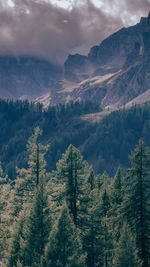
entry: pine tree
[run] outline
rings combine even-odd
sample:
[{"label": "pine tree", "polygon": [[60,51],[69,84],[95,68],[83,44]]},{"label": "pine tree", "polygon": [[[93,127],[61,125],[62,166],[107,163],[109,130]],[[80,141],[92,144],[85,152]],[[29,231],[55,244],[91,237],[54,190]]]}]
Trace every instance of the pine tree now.
[{"label": "pine tree", "polygon": [[39,180],[41,176],[45,176],[45,179],[47,179],[45,167],[46,163],[44,158],[48,148],[48,146],[43,146],[39,141],[39,139],[42,133],[39,127],[36,127],[34,131],[33,135],[30,137],[28,142],[27,149],[29,154],[28,167],[27,169],[18,169],[18,173],[17,178],[15,181],[14,194],[14,207],[13,216],[16,217],[23,208],[23,206],[32,203],[33,198],[34,196],[35,188],[38,186]]},{"label": "pine tree", "polygon": [[137,249],[139,258],[142,263],[142,267],[148,267],[150,264],[150,206],[150,153],[148,148],[144,146],[143,141],[139,141],[139,143],[135,150],[130,157],[132,165],[132,168],[128,170],[128,174],[126,182],[128,186],[126,189],[128,190],[128,194],[124,202],[124,211],[131,228],[135,236],[136,244]]},{"label": "pine tree", "polygon": [[31,204],[30,212],[28,217],[24,225],[22,242],[20,246],[21,248],[21,263],[25,266],[39,266],[40,264],[41,258],[43,255],[45,246],[47,242],[49,232],[51,228],[51,222],[50,211],[48,206],[47,195],[45,191],[45,188],[44,177],[40,177],[40,179],[38,185],[36,189],[35,196],[33,202],[33,204]]},{"label": "pine tree", "polygon": [[16,221],[13,225],[14,230],[12,236],[10,240],[9,248],[7,254],[7,266],[10,267],[14,267],[18,266],[17,263],[20,258],[20,253],[21,251],[20,246],[21,240],[23,236],[23,228],[25,221],[25,213],[26,212],[22,211],[19,216],[18,220],[16,220]]},{"label": "pine tree", "polygon": [[70,216],[69,211],[66,204],[64,204],[62,210],[61,214],[58,220],[54,225],[50,234],[48,243],[45,250],[45,256],[43,257],[42,264],[43,267],[49,267],[47,266],[56,267],[84,267],[85,265],[85,255],[83,252],[78,230],[76,228]]},{"label": "pine tree", "polygon": [[90,190],[92,191],[96,186],[95,177],[94,172],[92,167],[90,167],[88,176],[88,180],[87,178],[89,185],[90,183]]},{"label": "pine tree", "polygon": [[[9,250],[12,251],[12,254],[16,253],[15,258],[15,262],[19,262],[24,266],[32,266],[33,262],[38,265],[40,261],[41,255],[43,255],[44,248],[49,231],[50,227],[47,196],[45,188],[46,188],[47,175],[45,169],[46,164],[44,158],[45,152],[46,154],[47,147],[41,145],[38,139],[41,133],[40,129],[36,128],[34,133],[29,140],[28,146],[29,156],[28,169],[19,170],[20,177],[17,180],[15,184],[14,191],[15,192],[13,202],[14,207],[12,215],[14,222],[12,231],[15,228],[16,224],[18,229],[22,229],[22,233],[18,232],[12,233],[12,240],[11,245]],[[20,218],[20,214],[24,214],[24,218],[26,218],[24,222],[23,230],[21,224],[21,220],[16,218]],[[13,259],[9,253],[9,257],[13,262]],[[16,245],[16,252],[14,246],[14,245]]]},{"label": "pine tree", "polygon": [[109,176],[108,176],[107,172],[105,172],[101,175],[97,175],[96,178],[96,184],[99,190],[105,189],[108,188],[109,184],[110,186],[111,180]]},{"label": "pine tree", "polygon": [[65,186],[64,191],[62,194],[66,201],[73,219],[75,225],[77,226],[78,222],[78,212],[80,200],[80,196],[82,193],[82,189],[81,188],[85,180],[85,176],[86,176],[85,172],[86,166],[85,162],[83,162],[83,159],[79,151],[74,146],[70,145],[67,150],[65,154],[63,154],[62,159],[58,162],[57,167],[57,178],[59,183],[61,184],[65,183]]},{"label": "pine tree", "polygon": [[110,215],[111,227],[113,238],[114,246],[116,241],[117,243],[120,236],[120,231],[122,227],[123,222],[122,215],[122,211],[123,193],[123,178],[121,174],[120,168],[118,168],[118,169],[110,187],[110,206],[111,204],[110,211]]},{"label": "pine tree", "polygon": [[104,259],[105,239],[104,230],[105,230],[102,223],[102,208],[101,204],[100,193],[98,189],[93,189],[90,194],[90,199],[88,209],[88,218],[86,224],[86,234],[84,237],[84,248],[87,253],[87,266],[92,267],[99,266],[103,267],[104,265]]},{"label": "pine tree", "polygon": [[5,255],[7,248],[7,241],[10,237],[10,233],[11,217],[11,204],[13,196],[13,192],[11,189],[11,184],[8,178],[8,177],[3,175],[3,171],[0,162],[0,256],[5,256]]},{"label": "pine tree", "polygon": [[112,236],[110,230],[110,201],[109,196],[106,190],[107,189],[104,189],[101,194],[101,209],[102,223],[104,231],[104,267],[106,267],[111,266],[112,256]]},{"label": "pine tree", "polygon": [[138,260],[136,248],[135,243],[135,241],[132,235],[128,225],[124,224],[121,231],[121,235],[119,241],[115,250],[113,261],[113,266],[116,267],[140,267],[141,265],[139,261]]}]

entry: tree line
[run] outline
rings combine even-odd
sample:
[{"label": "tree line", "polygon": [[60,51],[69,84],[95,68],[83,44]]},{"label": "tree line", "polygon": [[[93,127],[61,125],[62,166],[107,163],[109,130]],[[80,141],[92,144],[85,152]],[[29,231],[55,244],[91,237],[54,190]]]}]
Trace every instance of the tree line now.
[{"label": "tree line", "polygon": [[10,180],[9,177],[3,174],[2,167],[0,169],[0,251],[4,267],[30,267],[34,266],[49,267],[118,267],[150,267],[150,152],[141,139],[135,149],[130,156],[131,167],[122,173],[120,167],[113,178],[109,177],[107,173],[95,175],[93,170],[83,158],[79,150],[71,144],[57,163],[56,170],[51,172],[46,172],[46,165],[45,156],[48,150],[48,145],[44,145],[40,143],[41,130],[37,127],[32,135],[29,139],[27,146],[29,156],[28,161],[28,166],[25,168],[17,169],[17,176],[15,181]]}]

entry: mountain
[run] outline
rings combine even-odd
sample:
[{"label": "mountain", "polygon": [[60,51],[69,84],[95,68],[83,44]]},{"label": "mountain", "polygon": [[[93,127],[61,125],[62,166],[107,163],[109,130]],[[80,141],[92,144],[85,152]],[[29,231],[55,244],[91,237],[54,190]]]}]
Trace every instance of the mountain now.
[{"label": "mountain", "polygon": [[[121,69],[124,65],[129,54],[133,53],[135,46],[138,47],[141,45],[142,33],[149,32],[150,20],[150,13],[147,18],[142,17],[139,23],[133,26],[127,28],[123,28],[117,32],[111,35],[107,38],[100,43],[102,44],[92,47],[88,55],[89,56],[85,56],[77,54],[73,55],[69,55],[64,65],[64,78],[74,82],[78,82],[84,79],[92,77],[98,75],[104,75],[109,73],[113,73]],[[144,44],[148,49],[149,43],[146,44],[147,40]],[[146,34],[143,40],[146,40]]]},{"label": "mountain", "polygon": [[89,100],[98,103],[103,108],[107,107],[112,109],[123,106],[145,92],[150,89],[150,12],[148,17],[143,17],[138,24],[127,28],[123,28],[102,41],[100,45],[92,47],[87,56],[77,54],[68,56],[63,68],[45,60],[29,56],[22,56],[18,57],[8,56],[0,56],[0,97],[5,98],[18,99],[23,99],[28,98],[44,104],[44,106],[53,105],[64,103]]},{"label": "mountain", "polygon": [[51,103],[57,104],[61,102],[66,102],[70,100],[74,101],[81,100],[89,100],[100,103],[101,107],[114,106],[121,106],[132,100],[134,98],[150,89],[150,12],[147,18],[141,18],[140,22],[136,25],[131,27],[122,29],[105,39],[99,46],[92,47],[87,57],[77,54],[68,56],[68,58],[64,64],[64,80],[55,86],[55,95],[51,94]]},{"label": "mountain", "polygon": [[48,61],[29,56],[22,56],[18,57],[10,56],[0,56],[0,97],[5,98],[9,98],[14,99],[19,98],[23,99],[25,98],[32,99],[37,97],[47,92],[49,92],[57,80],[61,79],[62,75],[62,68]]}]

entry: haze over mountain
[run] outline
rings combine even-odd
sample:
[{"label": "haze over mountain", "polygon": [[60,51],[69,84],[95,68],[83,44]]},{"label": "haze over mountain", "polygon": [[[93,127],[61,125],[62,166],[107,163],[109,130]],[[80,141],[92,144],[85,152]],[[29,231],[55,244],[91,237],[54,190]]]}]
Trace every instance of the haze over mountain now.
[{"label": "haze over mountain", "polygon": [[[81,101],[89,100],[100,103],[102,107],[111,106],[121,106],[125,104],[146,91],[146,90],[150,89],[150,75],[149,77],[150,63],[150,14],[146,17],[142,17],[139,23],[134,26],[122,29],[105,39],[100,45],[92,47],[87,57],[79,54],[69,55],[68,58],[64,64],[64,81],[58,82],[47,97],[44,96],[43,102],[44,101],[49,99],[49,103],[52,104],[64,103],[73,100],[71,101],[83,100]],[[42,103],[42,98],[39,99]]]},{"label": "haze over mountain", "polygon": [[[61,50],[65,54],[75,48],[80,47],[86,43],[86,39],[96,40],[95,36],[100,39],[110,32],[109,28],[113,19],[113,24],[117,26],[124,24],[117,16],[116,21],[116,25],[113,17],[113,13],[108,15],[103,11],[95,6],[91,1],[87,1],[83,8],[86,14],[91,15],[91,21],[87,30],[88,34],[84,33],[87,17],[83,17],[83,25],[80,20],[78,25],[77,22],[81,17],[81,13],[79,6],[72,7],[71,11],[60,8],[46,2],[25,1],[22,6],[18,1],[15,1],[15,9],[2,8],[1,13],[4,23],[0,23],[2,37],[0,43],[0,97],[7,98],[23,98],[33,99],[39,97],[36,101],[46,102],[46,105],[50,104],[55,105],[59,103],[65,103],[69,101],[86,100],[91,100],[100,103],[102,107],[125,104],[149,89],[149,62],[150,18],[143,17],[140,22],[134,26],[123,28],[105,39],[98,45],[92,47],[87,56],[80,54],[70,54],[62,67],[62,57]],[[40,20],[41,12],[45,12],[44,22],[43,26],[37,31],[36,24],[38,17]],[[25,33],[25,28],[17,24],[17,17],[21,24],[21,13],[25,24],[27,36]],[[49,26],[48,19],[50,14],[54,14],[53,23]],[[101,34],[98,34],[98,25],[102,25],[101,22],[105,23]],[[72,45],[67,37],[70,29],[70,36],[73,42]],[[31,42],[28,46],[25,45],[28,39],[30,34]],[[130,11],[132,10],[132,6],[126,1]],[[143,8],[147,8],[147,2],[144,1]],[[60,29],[60,17],[63,23]],[[72,33],[73,25],[77,27],[74,28],[74,34]],[[95,21],[92,26],[93,19],[96,14]],[[28,31],[31,25],[32,31]],[[47,39],[47,47],[44,46]],[[14,28],[9,25],[14,25]],[[38,34],[41,30],[41,35]],[[48,34],[45,40],[46,33]]]},{"label": "haze over mountain", "polygon": [[48,61],[34,57],[28,56],[22,56],[18,57],[10,56],[0,56],[0,97],[4,98],[15,99],[19,98],[22,99],[33,99],[40,95],[45,93],[50,90],[50,88],[54,86],[55,82],[62,77],[62,68]]}]

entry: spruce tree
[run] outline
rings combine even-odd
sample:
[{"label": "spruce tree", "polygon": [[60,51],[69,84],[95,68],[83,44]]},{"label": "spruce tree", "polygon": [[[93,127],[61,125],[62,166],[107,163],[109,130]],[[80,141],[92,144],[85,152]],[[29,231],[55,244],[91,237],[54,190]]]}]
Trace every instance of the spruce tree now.
[{"label": "spruce tree", "polygon": [[137,250],[139,259],[142,263],[142,267],[146,267],[150,266],[150,153],[148,148],[144,146],[143,141],[139,141],[139,143],[130,157],[132,166],[128,171],[128,175],[126,181],[128,193],[124,202],[124,212],[126,216],[132,230],[135,236]]},{"label": "spruce tree", "polygon": [[18,266],[17,263],[19,259],[20,261],[20,256],[21,250],[20,246],[21,240],[23,237],[23,228],[25,221],[25,215],[26,215],[24,211],[22,211],[19,216],[19,217],[13,225],[13,227],[14,229],[11,237],[9,246],[7,254],[7,266],[10,267],[14,267]]},{"label": "spruce tree", "polygon": [[106,267],[111,266],[112,256],[112,235],[110,229],[110,199],[107,191],[104,189],[101,193],[101,211],[102,223],[104,231],[104,267]]},{"label": "spruce tree", "polygon": [[38,185],[36,189],[35,196],[32,204],[31,205],[30,212],[28,217],[25,222],[23,230],[23,237],[21,245],[21,262],[23,266],[40,266],[41,257],[42,257],[44,253],[44,249],[47,242],[49,231],[50,233],[51,226],[51,222],[50,211],[48,206],[47,195],[45,189],[44,177],[40,177],[40,179]]},{"label": "spruce tree", "polygon": [[81,242],[77,228],[76,228],[72,219],[69,213],[68,207],[64,203],[61,214],[57,221],[54,225],[50,234],[48,243],[45,250],[45,254],[42,261],[42,266],[45,267],[84,267],[85,265],[85,255],[83,252]]},{"label": "spruce tree", "polygon": [[100,193],[98,189],[93,189],[90,194],[90,199],[88,207],[88,215],[86,225],[86,234],[84,237],[84,248],[87,253],[87,266],[92,267],[99,266],[103,267],[104,265],[104,258],[105,240],[105,236],[104,229],[105,231],[102,221],[102,208],[101,204]]},{"label": "spruce tree", "polygon": [[[16,232],[14,234],[12,230],[12,240],[10,250],[13,254],[16,253],[15,260],[16,262],[18,258],[18,262],[24,266],[35,266],[40,263],[40,259],[43,254],[44,249],[50,228],[48,205],[46,190],[46,186],[47,176],[45,168],[46,163],[44,157],[47,147],[43,146],[39,143],[39,137],[41,133],[40,129],[36,128],[34,133],[29,140],[28,147],[29,154],[28,169],[23,169],[19,170],[19,176],[16,181],[14,189],[14,195],[13,204],[14,206],[12,215],[14,223],[12,228],[15,229],[16,224],[20,224],[16,227],[19,229],[22,229],[22,233]],[[25,220],[23,225],[23,229],[19,227],[21,227],[21,219],[17,220],[16,217],[20,218],[20,214],[24,213]],[[14,244],[17,244],[17,253],[14,248]],[[16,237],[18,239],[16,242]]]},{"label": "spruce tree", "polygon": [[124,224],[121,231],[121,235],[118,242],[114,252],[113,262],[113,266],[116,267],[140,267],[141,265],[138,259],[137,254],[136,248],[135,241],[129,227],[125,222]]},{"label": "spruce tree", "polygon": [[117,245],[114,243],[119,241],[118,240],[120,236],[120,231],[122,227],[123,222],[122,213],[123,192],[123,178],[121,174],[120,168],[118,168],[118,169],[110,187],[109,192],[110,190],[110,221],[112,234],[113,238],[114,246]]},{"label": "spruce tree", "polygon": [[7,242],[10,237],[10,228],[12,219],[11,216],[11,208],[12,208],[11,204],[13,196],[13,190],[11,190],[11,183],[7,176],[5,176],[3,175],[3,171],[0,162],[0,256],[5,256],[7,249]]},{"label": "spruce tree", "polygon": [[82,185],[86,183],[84,183],[86,174],[85,176],[86,165],[79,151],[72,145],[70,145],[67,150],[65,154],[62,155],[62,159],[58,161],[57,168],[57,172],[56,174],[58,182],[63,185],[65,182],[65,186],[64,191],[62,194],[66,201],[71,214],[72,215],[74,224],[77,226],[78,222],[78,215],[80,199],[80,195],[82,194]]},{"label": "spruce tree", "polygon": [[42,145],[39,141],[40,135],[41,137],[42,132],[38,126],[34,131],[33,135],[29,138],[27,146],[28,154],[29,154],[28,165],[27,169],[17,169],[18,175],[17,174],[17,179],[15,180],[14,193],[14,207],[13,216],[16,217],[23,208],[23,206],[32,203],[32,201],[34,197],[35,188],[38,186],[39,180],[41,176],[45,176],[45,179],[47,179],[46,171],[45,169],[46,163],[44,158],[47,151],[48,146],[46,146]]},{"label": "spruce tree", "polygon": [[87,179],[90,186],[90,190],[92,191],[96,186],[95,177],[94,172],[92,167],[90,167],[88,175],[88,179]]}]

